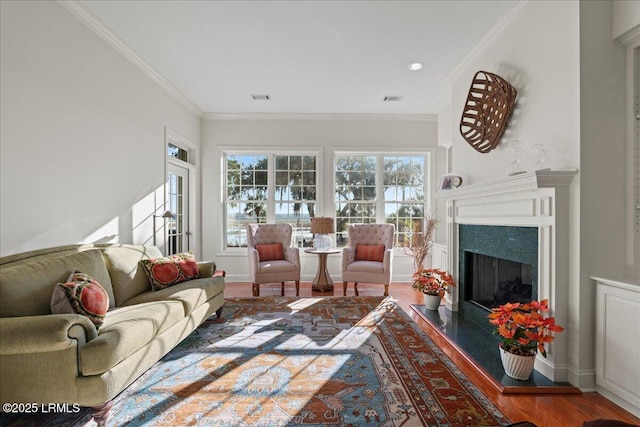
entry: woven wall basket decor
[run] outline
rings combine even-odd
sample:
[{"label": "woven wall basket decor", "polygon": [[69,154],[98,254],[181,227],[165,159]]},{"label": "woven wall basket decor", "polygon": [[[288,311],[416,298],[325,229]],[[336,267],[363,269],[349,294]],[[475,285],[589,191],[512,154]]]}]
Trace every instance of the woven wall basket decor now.
[{"label": "woven wall basket decor", "polygon": [[484,71],[478,71],[473,78],[465,104],[460,123],[460,131],[462,136],[473,148],[482,153],[488,153],[497,146],[511,116],[517,95],[516,89],[508,82],[498,75]]}]

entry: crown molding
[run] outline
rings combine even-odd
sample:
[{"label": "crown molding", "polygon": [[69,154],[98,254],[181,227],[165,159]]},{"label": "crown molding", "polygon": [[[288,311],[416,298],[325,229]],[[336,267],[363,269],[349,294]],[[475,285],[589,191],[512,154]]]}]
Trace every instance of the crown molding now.
[{"label": "crown molding", "polygon": [[493,44],[498,37],[508,28],[509,28],[516,19],[535,1],[532,0],[519,0],[513,2],[509,9],[503,15],[497,23],[492,27],[478,44],[458,63],[444,80],[444,84],[452,85],[454,81],[458,79],[469,66],[474,61],[489,47]]},{"label": "crown molding", "polygon": [[315,120],[319,121],[324,120],[359,120],[400,121],[437,122],[437,115],[433,114],[325,114],[307,113],[303,114],[299,113],[203,113],[202,120]]},{"label": "crown molding", "polygon": [[628,47],[635,47],[640,45],[640,25],[637,26],[618,37],[621,43]]},{"label": "crown molding", "polygon": [[58,3],[62,6],[115,49],[119,53],[132,63],[153,81],[179,102],[199,117],[202,117],[202,112],[193,102],[177,89],[133,51],[122,39],[109,29],[100,21],[95,17],[82,5],[75,0],[58,0]]}]

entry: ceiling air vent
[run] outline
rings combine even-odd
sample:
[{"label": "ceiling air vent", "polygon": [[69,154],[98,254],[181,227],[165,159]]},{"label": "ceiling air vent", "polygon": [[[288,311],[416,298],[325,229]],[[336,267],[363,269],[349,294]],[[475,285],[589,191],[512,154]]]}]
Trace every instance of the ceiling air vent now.
[{"label": "ceiling air vent", "polygon": [[251,96],[253,100],[270,100],[270,95],[264,94],[252,94]]},{"label": "ceiling air vent", "polygon": [[385,96],[383,99],[383,101],[396,101],[394,102],[401,101],[403,97],[404,96]]}]

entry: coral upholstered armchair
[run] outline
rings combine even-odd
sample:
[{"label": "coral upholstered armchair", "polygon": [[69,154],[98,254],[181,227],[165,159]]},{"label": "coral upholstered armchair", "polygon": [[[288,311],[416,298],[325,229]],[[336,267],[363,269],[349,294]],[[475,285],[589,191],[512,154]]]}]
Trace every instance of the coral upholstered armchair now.
[{"label": "coral upholstered armchair", "polygon": [[393,224],[353,224],[348,227],[348,246],[343,249],[342,271],[343,291],[345,297],[347,288],[349,282],[354,282],[355,295],[359,295],[357,286],[359,282],[378,284],[385,284],[384,296],[388,295],[388,288],[392,273],[392,259],[395,228]]},{"label": "coral upholstered armchair", "polygon": [[299,293],[299,286],[301,270],[300,266],[299,251],[297,247],[291,247],[292,235],[292,227],[288,224],[246,224],[250,280],[253,284],[253,296],[260,296],[260,284],[267,283],[282,283],[281,293],[284,297],[284,285],[286,281],[295,281],[297,297]]}]

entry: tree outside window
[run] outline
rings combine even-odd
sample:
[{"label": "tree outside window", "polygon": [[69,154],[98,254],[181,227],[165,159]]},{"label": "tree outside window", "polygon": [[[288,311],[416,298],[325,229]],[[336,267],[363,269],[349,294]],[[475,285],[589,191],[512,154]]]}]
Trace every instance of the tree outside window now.
[{"label": "tree outside window", "polygon": [[292,224],[293,230],[293,242],[299,246],[311,246],[313,237],[310,233],[310,218],[315,215],[316,197],[316,155],[262,154],[235,154],[227,153],[225,157],[225,177],[226,247],[246,247],[246,235],[245,226],[249,223],[264,223],[271,222]]},{"label": "tree outside window", "polygon": [[425,155],[379,155],[369,154],[336,155],[334,160],[335,170],[336,238],[338,247],[346,244],[348,225],[358,223],[373,223],[378,222],[393,223],[396,228],[396,245],[403,246],[410,243],[414,233],[420,231],[425,205]]}]

